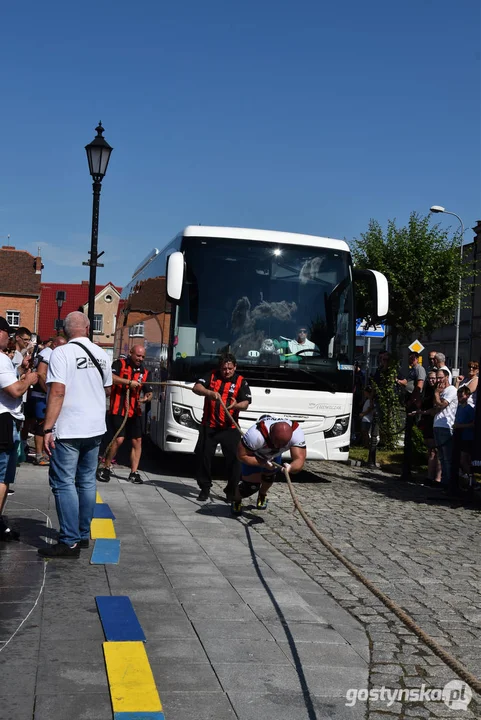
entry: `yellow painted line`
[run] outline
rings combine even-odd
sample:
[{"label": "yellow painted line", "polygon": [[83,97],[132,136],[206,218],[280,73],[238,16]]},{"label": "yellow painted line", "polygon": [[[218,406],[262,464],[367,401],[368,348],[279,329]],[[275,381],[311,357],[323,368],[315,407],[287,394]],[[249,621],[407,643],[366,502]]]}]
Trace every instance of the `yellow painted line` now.
[{"label": "yellow painted line", "polygon": [[162,711],[162,707],[146,652],[144,642],[104,642],[103,647],[113,709],[114,713],[119,712],[147,712]]},{"label": "yellow painted line", "polygon": [[92,539],[107,538],[116,538],[115,528],[112,519],[95,518],[91,520],[90,533]]},{"label": "yellow painted line", "polygon": [[98,491],[96,493],[96,503],[103,504],[103,501]]}]

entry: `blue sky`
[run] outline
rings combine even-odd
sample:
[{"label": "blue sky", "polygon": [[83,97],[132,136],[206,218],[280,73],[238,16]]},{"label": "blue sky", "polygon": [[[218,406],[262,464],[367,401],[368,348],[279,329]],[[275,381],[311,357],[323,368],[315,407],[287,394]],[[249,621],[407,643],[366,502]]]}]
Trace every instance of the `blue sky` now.
[{"label": "blue sky", "polygon": [[[100,118],[114,151],[102,188],[99,249],[105,251],[105,268],[98,271],[98,281],[124,284],[151,247],[160,247],[185,225],[198,223],[266,228],[353,239],[366,229],[370,218],[406,224],[412,209],[424,213],[435,203],[460,214],[468,228],[480,218],[480,0],[407,0],[395,3],[382,0],[323,2],[319,0],[244,0],[240,2],[185,0],[182,4],[153,0],[67,3],[52,0],[42,3],[27,1],[3,6],[0,34],[1,104],[0,240],[34,252],[40,245],[45,266],[43,280],[75,282],[88,278],[88,268],[82,266],[90,246],[91,184],[84,150]],[[458,227],[455,218],[436,216],[443,226]]]}]

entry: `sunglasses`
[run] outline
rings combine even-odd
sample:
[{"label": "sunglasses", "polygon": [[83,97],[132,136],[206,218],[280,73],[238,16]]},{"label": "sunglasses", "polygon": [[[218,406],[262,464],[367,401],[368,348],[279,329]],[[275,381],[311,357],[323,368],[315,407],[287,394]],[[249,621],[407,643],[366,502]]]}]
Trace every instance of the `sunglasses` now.
[{"label": "sunglasses", "polygon": [[478,366],[472,365],[468,365],[468,369],[476,369],[474,370],[478,369]]},{"label": "sunglasses", "polygon": [[307,334],[307,330],[305,329],[299,329],[298,333],[299,332],[300,333]]}]

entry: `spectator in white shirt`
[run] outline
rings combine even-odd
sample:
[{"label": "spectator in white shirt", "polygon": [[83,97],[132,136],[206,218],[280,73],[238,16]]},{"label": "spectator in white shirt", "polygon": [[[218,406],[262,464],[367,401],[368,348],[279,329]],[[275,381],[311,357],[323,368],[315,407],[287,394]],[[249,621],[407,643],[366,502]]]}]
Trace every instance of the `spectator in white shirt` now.
[{"label": "spectator in white shirt", "polygon": [[2,515],[7,498],[10,485],[14,482],[17,462],[17,450],[20,439],[19,434],[19,426],[24,417],[22,411],[22,397],[29,385],[38,381],[36,372],[27,371],[19,380],[11,360],[5,351],[8,347],[10,328],[4,317],[0,317],[0,541],[19,540],[19,534],[9,527]]},{"label": "spectator in white shirt", "polygon": [[437,374],[437,381],[434,393],[433,409],[422,411],[426,414],[430,414],[434,415],[434,420],[433,427],[435,444],[438,452],[438,456],[441,464],[441,484],[445,486],[449,486],[451,474],[451,468],[453,436],[453,427],[455,419],[458,402],[457,401],[457,391],[453,386],[449,384],[449,375],[447,369],[438,369]]},{"label": "spectator in white shirt", "polygon": [[452,383],[452,374],[450,369],[446,366],[445,361],[446,363],[446,358],[443,353],[437,352],[435,356],[436,372],[439,370],[443,370],[447,371],[448,375],[448,384],[451,385]]}]

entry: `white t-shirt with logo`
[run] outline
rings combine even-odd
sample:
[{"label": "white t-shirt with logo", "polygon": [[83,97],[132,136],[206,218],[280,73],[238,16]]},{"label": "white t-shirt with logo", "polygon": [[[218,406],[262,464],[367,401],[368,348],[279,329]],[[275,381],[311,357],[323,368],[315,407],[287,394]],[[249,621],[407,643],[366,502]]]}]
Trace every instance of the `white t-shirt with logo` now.
[{"label": "white t-shirt with logo", "polygon": [[[60,383],[65,385],[65,395],[62,407],[55,426],[55,436],[61,439],[87,438],[102,435],[106,432],[105,417],[106,413],[105,394],[104,388],[112,385],[112,375],[109,357],[105,351],[85,337],[78,337],[52,351],[49,361],[46,383],[49,387],[51,383]],[[103,380],[97,368],[83,348],[73,343],[79,343],[87,347],[98,362],[103,372]]]},{"label": "white t-shirt with logo", "polygon": [[[271,460],[280,455],[292,447],[306,448],[306,444],[304,434],[302,430],[299,426],[295,429],[289,442],[283,447],[279,449],[272,449],[266,442],[261,432],[257,429],[257,425],[253,425],[245,434],[242,439],[243,445],[249,450],[267,460]],[[276,423],[281,422],[286,423],[292,427],[293,421],[287,418],[267,416],[261,419],[264,423],[266,430],[269,431],[271,426]]]},{"label": "white t-shirt with logo", "polygon": [[8,412],[16,419],[23,420],[24,416],[22,412],[22,397],[14,398],[3,390],[18,381],[17,373],[11,360],[4,352],[0,351],[0,414]]},{"label": "white t-shirt with logo", "polygon": [[457,390],[451,385],[440,393],[440,398],[450,403],[438,413],[434,417],[433,427],[452,429],[455,419],[456,412],[458,404],[457,397]]}]

